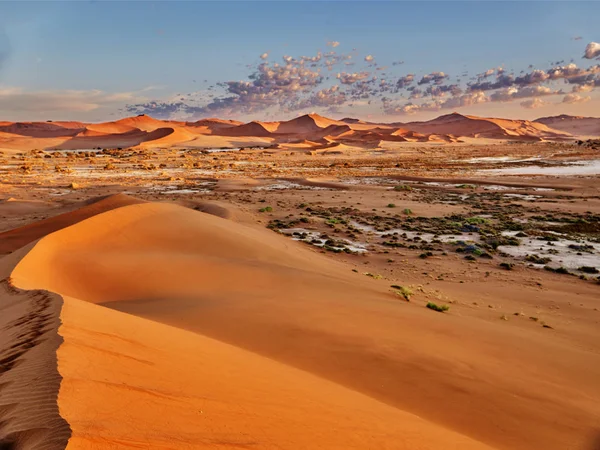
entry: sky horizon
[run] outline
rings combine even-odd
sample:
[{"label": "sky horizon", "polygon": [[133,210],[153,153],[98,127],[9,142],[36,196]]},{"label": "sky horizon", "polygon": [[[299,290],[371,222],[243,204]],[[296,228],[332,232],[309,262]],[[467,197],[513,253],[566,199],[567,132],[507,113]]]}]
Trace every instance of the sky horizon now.
[{"label": "sky horizon", "polygon": [[61,120],[106,121],[143,113],[162,119],[191,120],[214,117],[246,121],[287,119],[312,112],[335,118],[349,117],[386,122],[425,120],[453,112],[483,116],[529,119],[560,114],[600,117],[600,32],[596,22],[600,14],[600,2],[309,2],[176,2],[111,2],[99,1],[0,2],[0,120]]}]

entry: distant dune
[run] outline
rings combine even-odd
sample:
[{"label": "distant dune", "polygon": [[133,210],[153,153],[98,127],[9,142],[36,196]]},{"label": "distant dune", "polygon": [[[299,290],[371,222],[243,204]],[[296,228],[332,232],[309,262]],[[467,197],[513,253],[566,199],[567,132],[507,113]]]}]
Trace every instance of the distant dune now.
[{"label": "distant dune", "polygon": [[600,118],[563,115],[558,116],[546,117],[535,120],[535,122],[543,124],[553,129],[566,132],[576,136],[585,136],[600,137]]},{"label": "distant dune", "polygon": [[284,149],[290,144],[302,141],[311,141],[315,150],[322,148],[321,139],[327,138],[329,143],[346,144],[360,148],[377,148],[382,141],[407,142],[434,142],[447,143],[458,142],[461,138],[524,141],[559,141],[600,134],[600,119],[565,116],[542,118],[534,121],[487,118],[452,113],[424,122],[390,123],[373,123],[350,118],[335,120],[315,114],[308,114],[291,120],[270,122],[252,121],[247,123],[213,118],[202,119],[195,122],[163,121],[144,115],[121,119],[113,122],[90,124],[75,122],[0,122],[0,148],[20,150],[43,149],[83,149],[113,147],[169,147],[174,146],[209,147],[214,144],[234,147],[265,144]]}]

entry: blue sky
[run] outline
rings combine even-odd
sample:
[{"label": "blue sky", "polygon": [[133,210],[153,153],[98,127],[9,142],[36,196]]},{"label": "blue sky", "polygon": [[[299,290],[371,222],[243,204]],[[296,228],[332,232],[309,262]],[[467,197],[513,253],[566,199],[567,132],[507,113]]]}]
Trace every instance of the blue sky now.
[{"label": "blue sky", "polygon": [[[591,114],[600,105],[592,74],[581,93],[566,78],[538,85],[551,89],[497,95],[498,101],[487,99],[494,91],[487,91],[473,103],[467,83],[476,83],[475,76],[497,66],[518,76],[536,69],[545,71],[574,62],[582,70],[598,65],[594,58],[582,59],[587,44],[600,41],[600,2],[308,2],[180,2],[104,1],[32,2],[0,2],[0,120],[52,118],[104,120],[142,111],[175,118],[213,115],[240,118],[288,117],[312,110],[333,116],[358,115],[391,120],[413,120],[440,115],[449,106],[472,114],[500,114],[523,117],[562,113]],[[247,81],[260,64],[284,64],[284,54],[297,60],[302,56],[314,57],[318,52],[349,56],[328,70],[325,66],[308,68],[323,77],[300,94],[261,85],[239,99],[239,86],[217,85],[230,81]],[[423,75],[439,72],[449,76],[437,84],[458,87],[452,93],[374,92],[382,79],[394,85],[399,78],[413,73],[415,88]],[[340,83],[337,73],[370,73],[364,85]],[[214,105],[215,98],[234,99]],[[363,58],[372,54],[372,62]],[[266,51],[268,59],[259,58]],[[300,84],[306,87],[300,73]],[[456,101],[446,102],[452,95]],[[326,43],[339,42],[335,47]]]}]

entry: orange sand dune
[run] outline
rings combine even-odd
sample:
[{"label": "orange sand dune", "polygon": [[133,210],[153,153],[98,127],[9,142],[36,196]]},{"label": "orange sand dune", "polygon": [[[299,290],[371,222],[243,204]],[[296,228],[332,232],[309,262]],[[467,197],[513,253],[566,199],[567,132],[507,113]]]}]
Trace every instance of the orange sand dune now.
[{"label": "orange sand dune", "polygon": [[559,115],[559,116],[547,117],[536,119],[535,123],[543,124],[554,129],[559,130],[578,136],[587,136],[600,137],[600,118],[563,115]]},{"label": "orange sand dune", "polygon": [[[218,142],[228,142],[236,146],[257,145],[267,142],[285,150],[288,143],[301,140],[318,142],[326,137],[333,142],[343,143],[348,140],[351,145],[363,148],[374,148],[379,146],[381,141],[395,141],[424,142],[456,142],[462,137],[481,140],[492,139],[536,141],[574,139],[570,133],[588,135],[596,130],[598,119],[586,118],[565,121],[548,118],[535,121],[515,120],[469,116],[453,113],[425,122],[380,124],[361,121],[356,119],[334,120],[315,114],[309,114],[291,120],[270,122],[252,121],[247,123],[212,118],[191,122],[160,120],[144,115],[126,118],[111,122],[95,124],[87,124],[76,122],[44,122],[22,123],[0,122],[0,148],[20,150],[45,149],[85,149],[101,147],[170,146],[203,147],[220,146]],[[233,144],[231,140],[219,141],[218,137],[240,137],[238,144]],[[548,126],[541,122],[549,120],[563,131]],[[204,145],[203,141],[217,143]]]},{"label": "orange sand dune", "polygon": [[0,132],[20,136],[25,136],[35,138],[53,138],[67,136],[73,136],[82,130],[79,128],[64,127],[53,123],[41,122],[33,122],[23,123],[19,122],[17,123],[11,123],[1,126],[0,127]]},{"label": "orange sand dune", "polygon": [[287,121],[281,122],[277,128],[276,133],[295,134],[317,132],[332,125],[347,125],[343,122],[337,121],[323,117],[317,114],[309,114]]},{"label": "orange sand dune", "polygon": [[256,122],[251,122],[246,124],[240,125],[233,127],[219,129],[216,133],[227,136],[246,136],[269,137],[273,134],[263,126],[263,124]]},{"label": "orange sand dune", "polygon": [[412,122],[400,125],[404,128],[424,134],[450,134],[458,136],[481,138],[530,140],[540,140],[545,138],[554,139],[564,138],[570,136],[569,134],[558,130],[554,130],[544,125],[528,121],[488,118],[483,118],[452,113],[426,122]]},{"label": "orange sand dune", "polygon": [[56,231],[74,224],[97,214],[113,209],[128,205],[143,202],[135,198],[124,195],[115,195],[100,199],[74,211],[66,213],[33,223],[17,229],[0,233],[0,255],[12,252],[40,238]]},{"label": "orange sand dune", "polygon": [[[153,131],[159,128],[163,128],[166,124],[165,121],[159,120],[146,115],[138,115],[140,116],[131,117],[118,120],[114,122],[115,124],[130,127],[139,129],[145,131]],[[185,122],[181,122],[182,126]]]},{"label": "orange sand dune", "polygon": [[[180,439],[175,448],[209,443],[223,447],[257,442],[256,447],[313,448],[317,440],[325,448],[484,448],[464,436],[498,449],[575,449],[588,439],[596,424],[600,394],[598,354],[530,330],[521,330],[434,313],[397,300],[384,283],[350,271],[348,267],[274,233],[169,204],[143,203],[113,209],[46,236],[35,245],[11,273],[16,284],[25,289],[45,288],[66,297],[61,319],[65,342],[58,352],[58,368],[64,380],[57,401],[73,431],[72,448],[84,448],[102,437],[129,444]],[[426,420],[418,424],[406,418],[410,412]],[[199,335],[236,345],[233,349]],[[88,408],[81,398],[88,398],[97,408]],[[390,406],[389,417],[378,400]],[[165,327],[171,325],[200,335]],[[269,361],[246,351],[268,356]],[[439,426],[454,430],[441,432]]]},{"label": "orange sand dune", "polygon": [[[487,445],[317,376],[201,335],[117,311],[63,294],[63,298],[40,291],[18,291],[5,282],[0,295],[1,318],[23,318],[9,324],[18,332],[28,330],[27,317],[43,319],[46,326],[39,340],[15,343],[14,366],[2,360],[0,400],[13,400],[15,406],[1,409],[0,413],[9,415],[0,427],[0,435],[9,448],[60,448],[75,449],[138,447],[171,449],[255,447],[269,449],[327,448],[452,449],[492,449]],[[61,244],[87,245],[90,231],[112,235],[121,226],[131,231],[142,223],[151,226],[157,214],[174,214],[172,224],[177,228],[186,226],[192,218],[199,237],[209,233],[198,257],[205,258],[208,266],[223,266],[226,257],[234,272],[257,270],[256,263],[287,273],[294,263],[307,264],[313,252],[303,250],[286,263],[285,240],[264,240],[258,256],[253,248],[258,237],[273,236],[262,230],[254,230],[214,217],[166,204],[148,204],[147,208],[123,207],[63,229],[1,260],[0,275],[12,269],[12,282],[18,286],[28,287],[39,282],[34,266],[41,270]],[[177,240],[176,233],[158,246],[167,251]],[[43,382],[31,382],[33,376],[43,376]],[[227,249],[228,240],[241,246]],[[122,236],[124,245],[133,236]],[[227,224],[224,231],[213,226]]]}]

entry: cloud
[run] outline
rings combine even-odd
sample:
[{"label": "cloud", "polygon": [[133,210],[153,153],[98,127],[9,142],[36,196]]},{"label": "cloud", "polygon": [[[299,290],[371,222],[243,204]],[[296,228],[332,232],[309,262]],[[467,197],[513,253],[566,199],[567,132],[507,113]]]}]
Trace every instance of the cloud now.
[{"label": "cloud", "polygon": [[365,79],[369,77],[371,73],[363,71],[358,73],[347,73],[343,72],[337,74],[336,78],[343,84],[349,85]]},{"label": "cloud", "polygon": [[393,64],[391,65],[396,66],[404,64],[404,61],[402,60],[398,60],[400,61],[395,61],[391,63]]},{"label": "cloud", "polygon": [[575,36],[571,38],[573,39],[571,40],[578,41],[584,39],[580,36]]},{"label": "cloud", "polygon": [[98,90],[67,90],[45,91],[26,91],[21,88],[0,88],[0,111],[8,112],[50,113],[70,111],[75,112],[89,112],[104,107],[118,107],[129,101],[142,100],[134,92],[108,93]]},{"label": "cloud", "polygon": [[413,74],[408,74],[398,79],[396,83],[396,87],[399,89],[403,89],[408,86],[414,81],[415,75]]},{"label": "cloud", "polygon": [[502,72],[497,75],[495,82],[486,81],[474,83],[470,83],[468,89],[470,91],[485,91],[498,89],[510,87],[514,85],[515,81],[514,76],[509,74],[505,74]]},{"label": "cloud", "polygon": [[490,100],[494,102],[509,102],[518,99],[544,96],[560,94],[561,92],[552,89],[546,86],[529,86],[521,88],[513,87],[500,90],[495,92],[490,95]]},{"label": "cloud", "polygon": [[527,109],[534,109],[544,107],[544,106],[548,105],[548,103],[539,98],[531,98],[520,102],[520,106]]},{"label": "cloud", "polygon": [[533,71],[522,76],[515,78],[514,84],[521,86],[526,86],[543,82],[549,79],[550,75],[542,70],[533,70]]},{"label": "cloud", "polygon": [[568,94],[563,97],[562,102],[562,103],[571,104],[575,104],[588,102],[592,98],[588,96],[583,97],[577,94]]},{"label": "cloud", "polygon": [[344,104],[347,100],[346,94],[344,92],[340,92],[340,88],[337,84],[329,88],[320,90],[313,95],[307,98],[301,99],[289,105],[287,109],[291,111],[300,110],[304,110],[316,108],[329,108],[330,110],[336,106]]},{"label": "cloud", "polygon": [[591,84],[586,84],[574,85],[572,89],[573,94],[574,93],[579,93],[588,92],[592,91],[595,87],[593,83],[589,83]]},{"label": "cloud", "polygon": [[426,84],[432,82],[436,84],[441,84],[445,79],[449,78],[449,75],[448,75],[443,72],[433,72],[431,73],[423,76],[419,82],[418,83],[419,85]]},{"label": "cloud", "polygon": [[[600,64],[580,67],[573,63],[567,64],[557,58],[548,70],[530,68],[516,75],[500,66],[493,67],[479,73],[468,82],[441,71],[434,71],[417,78],[412,72],[401,77],[393,73],[401,62],[394,62],[391,67],[377,66],[373,55],[359,56],[355,49],[349,54],[339,54],[333,49],[340,44],[336,41],[326,43],[331,48],[326,52],[318,52],[312,56],[285,56],[277,62],[268,62],[268,52],[260,55],[259,65],[247,65],[250,72],[245,80],[224,81],[208,88],[211,94],[202,98],[188,98],[185,94],[169,99],[132,103],[126,107],[130,113],[147,113],[166,118],[218,115],[232,117],[260,114],[266,115],[304,110],[327,109],[370,103],[375,99],[382,99],[384,112],[391,114],[405,114],[463,107],[488,102],[507,102],[520,101],[524,108],[536,108],[544,103],[537,98],[555,95],[575,94],[567,101],[582,102],[584,98],[577,95],[600,87]],[[344,72],[339,67],[349,70],[354,61],[361,62],[361,57],[367,63],[364,71]],[[591,56],[600,51],[589,46],[586,52]],[[558,82],[570,85],[568,89],[559,89]]]},{"label": "cloud", "polygon": [[485,103],[490,101],[489,97],[485,96],[485,92],[473,92],[452,97],[443,101],[437,100],[416,104],[410,102],[400,106],[395,105],[387,99],[383,100],[384,112],[387,114],[395,115],[414,114],[421,112],[425,112],[438,111],[444,109],[454,109],[462,107]]},{"label": "cloud", "polygon": [[429,85],[425,91],[425,94],[434,97],[443,97],[447,94],[451,94],[452,96],[456,96],[462,94],[462,90],[459,85],[455,84],[450,85]]},{"label": "cloud", "polygon": [[597,57],[600,57],[600,43],[592,42],[590,42],[586,47],[584,55],[585,60],[586,59],[593,59]]}]

